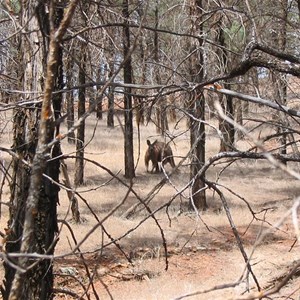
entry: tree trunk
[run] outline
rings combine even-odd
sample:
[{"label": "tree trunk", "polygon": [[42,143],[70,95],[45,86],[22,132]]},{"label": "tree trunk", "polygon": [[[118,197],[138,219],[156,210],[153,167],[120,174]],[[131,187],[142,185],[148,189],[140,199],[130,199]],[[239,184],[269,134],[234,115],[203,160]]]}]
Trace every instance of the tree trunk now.
[{"label": "tree trunk", "polygon": [[[192,150],[190,176],[192,181],[194,181],[192,188],[192,195],[189,206],[191,209],[195,208],[199,210],[205,210],[207,207],[204,178],[205,174],[199,176],[198,173],[205,161],[205,127],[203,122],[199,122],[198,120],[205,121],[205,101],[202,88],[197,88],[191,96],[190,95],[189,107],[191,115],[190,122],[190,142]],[[202,82],[204,75],[203,69],[204,61],[202,46],[203,42],[202,38],[198,38],[197,41],[190,45],[189,53],[195,53],[189,58],[191,79],[195,80],[195,82]],[[193,0],[191,7],[191,19],[194,20],[192,24],[192,34],[202,36],[203,30],[201,23],[199,19],[202,14],[202,0]]]},{"label": "tree trunk", "polygon": [[[134,161],[133,148],[133,120],[132,103],[131,88],[126,87],[124,90],[124,119],[125,123],[124,134],[124,147],[125,169],[125,177],[131,179],[135,177]],[[132,83],[132,67],[131,63],[130,42],[129,17],[129,13],[128,0],[123,0],[123,16],[125,20],[125,25],[123,31],[123,52],[125,61],[124,66],[124,83]]]},{"label": "tree trunk", "polygon": [[61,168],[64,179],[64,182],[65,186],[70,190],[67,190],[67,194],[70,202],[71,202],[71,206],[72,216],[75,223],[80,223],[80,215],[78,201],[74,193],[75,192],[70,191],[72,190],[72,187],[68,172],[66,163],[65,163],[63,159],[61,161]]},{"label": "tree trunk", "polygon": [[[158,96],[157,100],[156,101],[156,107],[155,111],[156,115],[156,132],[162,135],[163,136],[168,129],[168,125],[166,109],[166,98],[159,95],[159,90],[157,90]],[[155,75],[156,73],[156,84],[161,84],[161,79],[160,68],[158,67],[160,63],[159,46],[158,31],[156,30],[154,32],[154,60],[156,64],[157,65]],[[159,22],[158,5],[158,1],[156,1],[155,16],[155,29],[159,29],[158,28]]]},{"label": "tree trunk", "polygon": [[[28,197],[31,170],[29,165],[24,165],[21,160],[14,157],[12,161],[12,184],[10,185],[11,191],[11,197],[10,202],[8,227],[9,229],[7,232],[5,249],[7,253],[16,253],[20,251],[21,243],[21,239],[23,231],[23,226],[25,217],[26,201]],[[15,111],[14,116],[14,129],[13,127],[14,142],[12,148],[17,150],[15,150],[18,157],[22,157],[27,162],[31,165],[36,147],[36,133],[33,127],[38,126],[36,122],[33,122],[34,118],[31,118],[31,115],[26,116],[26,109],[25,109]],[[14,279],[16,270],[6,262],[4,264],[5,276],[1,290],[2,295],[4,300],[8,300],[11,289],[12,283]],[[12,262],[16,264],[18,263],[17,259],[11,259]],[[33,114],[37,114],[37,110],[31,113]]]},{"label": "tree trunk", "polygon": [[[85,132],[85,121],[83,120],[80,124],[77,130],[76,147],[75,175],[74,182],[75,186],[83,185],[84,181],[84,154]],[[80,58],[79,60],[80,62],[78,78],[78,85],[80,86],[78,96],[78,119],[85,113],[86,93],[86,89],[84,86],[85,82],[86,70],[86,44],[81,42]]]},{"label": "tree trunk", "polygon": [[[10,228],[7,239],[7,253],[11,250],[10,246],[17,241],[14,251],[23,254],[17,261],[19,268],[11,273],[10,266],[6,266],[6,279],[3,299],[15,300],[30,299],[51,299],[53,283],[52,264],[48,259],[38,260],[27,257],[29,253],[53,254],[55,245],[54,236],[57,230],[56,209],[59,188],[53,181],[58,181],[59,167],[59,162],[56,158],[60,153],[58,144],[51,147],[47,146],[59,132],[59,124],[55,125],[55,119],[60,115],[61,97],[52,98],[53,90],[61,88],[62,84],[62,56],[60,45],[63,36],[76,6],[76,2],[71,2],[68,17],[65,21],[59,33],[54,37],[54,31],[61,21],[63,16],[63,9],[52,2],[50,9],[53,13],[53,23],[48,20],[44,4],[33,5],[24,3],[22,19],[28,27],[29,36],[24,37],[24,58],[30,56],[29,70],[25,69],[24,78],[24,89],[29,91],[40,92],[40,83],[44,83],[38,75],[45,75],[44,93],[41,113],[24,115],[22,110],[17,119],[23,123],[15,125],[15,146],[22,142],[28,149],[19,148],[20,156],[31,163],[30,177],[20,169],[15,175],[19,185],[13,190],[12,201],[15,205],[11,211]],[[48,42],[45,37],[50,35],[49,53],[47,61],[47,71],[32,73],[34,66],[43,68],[46,55],[42,50],[48,50]],[[40,118],[38,133],[36,129],[37,121],[34,125],[32,121]],[[21,162],[17,162],[13,165],[18,168]],[[49,29],[48,24],[54,24],[54,28]],[[43,174],[50,176],[51,180],[45,178]],[[45,36],[39,35],[40,29]],[[42,20],[38,27],[37,20]],[[13,277],[12,283],[7,281]],[[25,80],[31,77],[32,81]],[[53,158],[48,162],[48,157]],[[25,125],[22,129],[19,125]],[[23,189],[24,195],[20,194]]]},{"label": "tree trunk", "polygon": [[[29,192],[31,170],[30,165],[32,164],[37,144],[37,134],[38,123],[40,108],[35,106],[34,110],[18,109],[14,110],[14,124],[13,133],[14,137],[13,148],[18,156],[29,163],[25,166],[20,158],[13,157],[13,172],[12,176],[13,180],[11,186],[11,204],[9,213],[8,232],[6,239],[6,253],[13,253],[19,252],[21,247],[21,239],[23,232],[23,228],[25,217],[26,205]],[[43,39],[39,30],[37,30],[39,25],[36,17],[31,18],[35,8],[25,4],[22,6],[21,19],[21,24],[27,24],[27,30],[28,34],[21,39],[20,48],[20,64],[24,71],[22,75],[22,87],[24,91],[35,91],[37,96],[41,95],[43,87],[42,81],[44,69],[46,53],[41,51],[35,42],[38,41],[43,44]],[[8,299],[10,294],[16,271],[13,267],[4,262],[5,274],[4,285],[2,288],[3,299]],[[26,99],[30,100],[30,93],[25,95]],[[37,283],[33,282],[32,288],[36,288]],[[18,265],[18,259],[12,261]],[[26,290],[29,290],[29,285]]]},{"label": "tree trunk", "polygon": [[108,104],[107,121],[107,126],[111,128],[114,128],[114,87],[110,86],[108,89]]},{"label": "tree trunk", "polygon": [[[223,137],[220,142],[220,152],[228,151],[232,150],[232,146],[234,145],[234,140],[235,130],[233,125],[227,121],[223,119],[219,119],[219,128],[223,135]],[[222,72],[227,74],[228,70],[228,56],[225,40],[224,25],[221,17],[218,22],[217,35],[217,41],[220,47],[219,53],[219,57],[221,64],[223,67]],[[226,95],[224,96],[220,94],[220,103],[225,114],[225,115],[231,119],[234,119],[233,100],[232,96]],[[230,89],[230,85],[227,81],[224,85],[225,89]]]},{"label": "tree trunk", "polygon": [[[73,92],[71,89],[74,84],[73,85],[74,68],[73,70],[74,58],[73,60],[74,51],[70,50],[70,54],[68,56],[66,60],[66,87],[70,91],[66,93],[66,100],[67,120],[67,127],[69,131],[73,126],[74,124],[74,97]],[[75,144],[75,132],[73,131],[68,133],[68,143],[71,144]]]},{"label": "tree trunk", "polygon": [[207,208],[205,188],[204,178],[205,174],[199,176],[198,173],[205,161],[205,126],[202,121],[199,125],[199,120],[205,121],[205,101],[202,89],[195,91],[195,95],[191,95],[191,102],[192,108],[191,112],[192,116],[190,124],[190,143],[192,148],[193,148],[191,160],[191,164],[190,177],[194,182],[192,188],[192,195],[189,206],[191,210],[192,209],[196,208],[199,210],[204,210]]},{"label": "tree trunk", "polygon": [[[107,122],[107,126],[111,128],[114,128],[114,88],[113,86],[109,86],[108,89],[108,105]],[[109,72],[108,76],[110,79],[113,75],[114,77],[115,65],[115,55],[113,51],[109,56],[108,69],[109,69],[108,72]],[[109,49],[113,49],[113,44],[110,39],[109,42],[109,47],[112,47]]]},{"label": "tree trunk", "polygon": [[[231,151],[234,144],[235,130],[234,125],[230,123],[223,119],[219,119],[219,128],[223,135],[223,139],[221,139],[220,144],[220,152],[229,151]],[[226,116],[231,119],[234,120],[233,99],[233,97],[229,95],[225,95],[224,97],[223,94],[220,100],[221,106]],[[226,89],[230,89],[230,85],[227,83],[225,83],[224,86]]]},{"label": "tree trunk", "polygon": [[[96,115],[97,119],[102,120],[103,118],[103,94],[101,94],[101,87],[99,86],[97,86],[96,97],[96,104],[97,102],[96,111]],[[102,78],[101,73],[101,68],[98,68],[96,74],[96,81],[99,82],[100,82]]]},{"label": "tree trunk", "polygon": [[[275,39],[276,42],[280,51],[284,52],[286,48],[287,30],[288,6],[288,0],[279,0],[280,23],[279,20],[276,25],[277,29],[277,40]],[[277,100],[281,105],[286,106],[287,96],[287,76],[285,75],[279,74],[279,72],[275,72],[277,80],[275,82],[276,96],[275,100]],[[284,113],[280,113],[279,116],[282,127],[278,127],[278,131],[281,135],[280,142],[281,146],[280,150],[280,154],[284,155],[287,154],[287,127],[289,127],[288,121]],[[281,162],[284,164],[287,164],[286,160]]]},{"label": "tree trunk", "polygon": [[[141,82],[139,82],[143,85],[146,84],[146,76],[147,78],[146,70],[146,66],[145,55],[146,47],[145,36],[142,32],[139,37],[138,39],[139,55],[139,62],[141,65]],[[145,106],[144,101],[147,93],[146,90],[143,96],[144,97],[138,96],[134,96],[134,106],[136,117],[136,122],[137,126],[142,125],[144,125],[145,121]],[[140,22],[142,22],[143,14],[143,9],[139,9],[137,10],[139,21]],[[133,81],[135,82],[134,78]]]},{"label": "tree trunk", "polygon": [[[243,104],[241,100],[236,100],[235,103],[235,120],[238,125],[243,126]],[[236,133],[236,139],[238,140],[243,138],[243,133],[239,130],[237,130]]]}]

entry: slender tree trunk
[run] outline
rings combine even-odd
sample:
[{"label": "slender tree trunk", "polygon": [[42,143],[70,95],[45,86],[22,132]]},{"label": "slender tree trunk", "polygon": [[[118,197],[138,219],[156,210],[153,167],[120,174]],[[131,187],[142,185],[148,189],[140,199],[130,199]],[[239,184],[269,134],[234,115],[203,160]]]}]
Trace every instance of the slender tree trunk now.
[{"label": "slender tree trunk", "polygon": [[[192,151],[190,175],[192,182],[193,180],[192,191],[192,196],[190,199],[190,209],[196,208],[199,210],[204,210],[207,208],[204,178],[205,175],[199,176],[198,173],[205,161],[205,127],[203,122],[199,122],[198,120],[205,121],[205,101],[202,88],[197,88],[190,97],[189,106],[190,112],[192,116],[190,119],[190,140]],[[204,62],[203,51],[201,48],[203,44],[202,38],[198,38],[197,43],[190,44],[190,53],[198,53],[190,56],[190,70],[191,78],[197,82],[202,82],[204,75],[203,68]],[[200,20],[199,20],[202,14],[202,0],[193,0],[191,7],[191,16],[194,21],[192,24],[192,31],[194,35],[202,36],[203,29]]]},{"label": "slender tree trunk", "polygon": [[[234,126],[230,123],[223,119],[219,119],[219,128],[223,135],[223,139],[221,139],[220,144],[220,152],[227,151],[231,150],[234,143],[234,139],[235,131]],[[217,41],[220,47],[219,55],[221,64],[223,67],[223,71],[224,73],[228,72],[228,54],[226,50],[225,38],[224,29],[224,25],[221,18],[218,22],[217,35]],[[226,95],[220,95],[220,102],[224,112],[226,116],[230,118],[230,119],[234,119],[233,100],[232,96]],[[225,89],[230,89],[230,85],[227,81],[224,85]]]},{"label": "slender tree trunk", "polygon": [[[74,58],[73,60],[74,51],[71,50],[66,61],[66,84],[67,88],[70,92],[66,93],[66,100],[67,120],[67,127],[69,131],[73,126],[74,124],[74,96],[72,91],[71,88],[74,84],[73,85],[74,68],[73,70]],[[69,133],[68,134],[68,143],[71,144],[75,144],[75,132],[73,131]]]},{"label": "slender tree trunk", "polygon": [[[102,120],[103,118],[103,96],[104,95],[100,94],[101,88],[100,86],[97,86],[96,97],[96,101],[97,105],[96,110],[96,115],[97,119]],[[98,83],[101,79],[101,69],[97,69],[96,78],[96,79]]]},{"label": "slender tree trunk", "polygon": [[[109,86],[108,89],[108,105],[107,122],[107,126],[111,128],[114,128],[114,115],[115,111],[114,104],[114,88],[113,86]],[[108,64],[108,77],[110,78],[114,75],[115,67],[115,54],[113,50],[109,55]],[[113,44],[111,40],[109,40],[109,47],[110,49],[114,49],[113,46]]]},{"label": "slender tree trunk", "polygon": [[202,90],[197,90],[194,95],[191,95],[192,115],[190,126],[190,144],[193,149],[192,153],[191,164],[190,177],[194,182],[192,188],[192,196],[190,200],[190,209],[194,209],[194,207],[200,210],[204,210],[207,208],[204,178],[205,175],[199,176],[198,173],[205,161],[205,126],[203,122],[195,121],[195,119],[205,121],[205,101],[204,96]]},{"label": "slender tree trunk", "polygon": [[[236,100],[235,105],[235,120],[238,125],[243,126],[243,105],[241,100]],[[239,130],[237,131],[236,132],[236,139],[238,140],[243,138],[243,133]]]},{"label": "slender tree trunk", "polygon": [[[223,135],[223,139],[221,139],[220,146],[220,152],[227,151],[231,151],[234,144],[235,130],[234,125],[233,125],[225,120],[221,119],[219,121],[219,128]],[[223,94],[220,100],[221,106],[227,117],[234,120],[233,98],[232,96],[228,95],[223,96]],[[230,85],[227,83],[225,83],[224,86],[226,89],[230,89]]]},{"label": "slender tree trunk", "polygon": [[[283,51],[284,52],[286,48],[287,30],[288,7],[288,0],[281,0],[281,17],[282,21],[280,23],[278,27],[279,32],[278,41],[279,50]],[[281,148],[280,153],[284,155],[287,154],[287,131],[288,131],[286,127],[289,127],[288,121],[286,117],[286,115],[281,113],[281,120],[283,127],[279,129],[282,133],[282,135],[280,141],[282,147]],[[279,79],[278,84],[278,93],[280,97],[280,104],[286,106],[287,96],[287,76],[285,75],[281,75],[281,78],[279,74],[278,75]],[[284,164],[287,164],[286,161],[283,161]]]},{"label": "slender tree trunk", "polygon": [[[133,120],[132,103],[131,88],[124,88],[124,119],[125,123],[124,134],[124,143],[125,173],[125,177],[131,179],[135,177],[134,161],[133,148]],[[123,51],[125,61],[124,68],[124,83],[132,83],[132,70],[130,48],[130,41],[129,18],[129,7],[128,0],[123,0],[123,14],[125,21],[125,25],[123,31]]]},{"label": "slender tree trunk", "polygon": [[[280,14],[280,21],[277,20],[275,26],[274,38],[275,46],[281,51],[285,51],[286,45],[287,24],[288,4],[288,0],[281,0],[277,2],[278,10]],[[278,72],[274,72],[272,75],[272,79],[274,86],[274,100],[279,102],[282,105],[286,106],[287,90],[287,79],[286,75],[283,75]],[[288,121],[284,113],[280,113],[278,117],[282,127],[278,127],[278,131],[281,135],[280,140],[281,147],[279,152],[283,155],[287,153],[287,131],[286,127],[288,127]],[[286,161],[281,162],[286,164]]]},{"label": "slender tree trunk", "polygon": [[[84,181],[84,154],[85,132],[85,123],[83,120],[77,129],[76,148],[75,175],[74,182],[75,186],[83,185]],[[86,81],[85,79],[86,73],[86,44],[81,42],[80,58],[79,60],[80,62],[78,78],[78,83],[80,87],[78,97],[78,119],[85,113],[86,93],[86,89],[84,85]]]},{"label": "slender tree trunk", "polygon": [[[158,98],[156,102],[156,132],[162,135],[168,130],[168,125],[166,107],[166,101],[165,97],[158,96]],[[156,83],[159,84],[161,83],[161,79],[160,68],[158,67],[160,62],[159,47],[159,39],[158,32],[159,31],[155,30],[154,35],[154,60],[157,65],[156,69]],[[158,4],[158,0],[156,1],[155,16],[155,28],[158,29],[159,21]],[[159,89],[157,92],[159,93]]]},{"label": "slender tree trunk", "polygon": [[67,189],[68,188],[69,189],[67,192],[68,197],[70,202],[71,202],[71,206],[72,216],[75,223],[80,223],[80,215],[78,201],[75,195],[71,190],[72,190],[71,180],[70,180],[67,168],[67,166],[63,159],[61,161],[61,168],[64,179],[64,183]]},{"label": "slender tree trunk", "polygon": [[110,86],[108,89],[108,104],[107,121],[107,126],[111,128],[114,128],[114,94],[114,87]]},{"label": "slender tree trunk", "polygon": [[[138,45],[139,47],[139,51],[141,68],[141,83],[142,85],[146,84],[146,67],[145,54],[146,48],[145,35],[142,33],[139,37],[139,41]],[[136,114],[136,122],[137,126],[142,125],[144,124],[145,120],[145,106],[144,102],[145,96],[141,97],[142,96],[135,96],[134,99],[134,106]],[[139,22],[142,22],[143,14],[143,9],[138,9]],[[146,90],[145,93],[147,93]]]}]

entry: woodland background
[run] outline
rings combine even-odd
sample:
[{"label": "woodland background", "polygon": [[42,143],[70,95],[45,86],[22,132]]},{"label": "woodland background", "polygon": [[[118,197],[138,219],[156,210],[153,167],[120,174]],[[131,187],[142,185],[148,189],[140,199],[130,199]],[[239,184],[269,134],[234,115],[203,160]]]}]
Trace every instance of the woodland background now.
[{"label": "woodland background", "polygon": [[[1,293],[3,299],[179,299],[187,298],[204,299],[299,299],[299,240],[300,236],[299,221],[299,83],[300,65],[299,44],[300,0],[232,1],[209,0],[165,1],[90,1],[68,0],[29,1],[7,0],[0,3],[0,38],[1,192],[2,278]],[[164,141],[172,147],[176,164],[175,170],[166,165],[159,174],[147,173],[143,165],[147,139]]]}]

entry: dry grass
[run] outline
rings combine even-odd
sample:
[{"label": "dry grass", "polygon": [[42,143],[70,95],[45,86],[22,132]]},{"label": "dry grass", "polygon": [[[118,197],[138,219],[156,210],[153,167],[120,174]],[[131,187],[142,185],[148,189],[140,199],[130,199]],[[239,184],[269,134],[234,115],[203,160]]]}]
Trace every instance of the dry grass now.
[{"label": "dry grass", "polygon": [[[184,189],[180,195],[176,195],[189,181],[189,167],[186,162],[171,178],[171,183],[165,185],[155,196],[148,206],[153,210],[159,208],[176,196],[168,209],[168,214],[165,208],[158,211],[155,216],[161,226],[168,245],[169,253],[169,271],[165,271],[165,260],[161,232],[153,219],[147,218],[148,213],[145,209],[127,220],[122,215],[139,200],[131,193],[125,201],[103,224],[110,237],[117,240],[132,229],[138,227],[117,242],[123,250],[133,260],[131,265],[114,245],[101,249],[110,240],[103,232],[101,227],[96,228],[83,243],[80,249],[85,255],[92,273],[96,272],[95,287],[101,299],[110,299],[101,281],[107,285],[114,299],[172,299],[184,294],[235,281],[242,275],[245,264],[236,243],[220,200],[213,191],[208,190],[207,195],[209,208],[198,217],[192,212],[187,211],[189,191]],[[298,181],[275,169],[266,161],[244,161],[229,164],[225,162],[211,167],[207,174],[207,178],[212,181],[218,180],[229,204],[232,216],[248,254],[249,254],[261,230],[269,230],[291,206],[295,197],[299,195]],[[61,189],[58,217],[69,222],[78,242],[82,241],[98,222],[91,211],[102,221],[126,196],[127,188],[115,179],[103,169],[90,163],[85,164],[85,185],[77,189],[86,202],[79,199],[79,208],[83,222],[79,224],[72,224],[67,193]],[[287,218],[278,229],[273,228],[260,245],[255,249],[252,264],[261,286],[265,286],[291,263],[299,257],[299,244],[289,251],[295,237],[290,218]],[[86,123],[86,141],[91,141],[86,148],[86,157],[104,166],[119,177],[123,182],[130,183],[124,176],[123,134],[119,124],[113,129],[107,128],[104,119],[97,124],[93,116]],[[146,147],[146,138],[156,139],[155,127],[150,124],[141,127],[139,132],[135,129],[135,159],[139,159],[136,169],[136,177],[133,181],[133,189],[143,200],[164,175],[146,173],[143,158]],[[189,151],[189,134],[184,120],[178,124],[171,124],[170,133],[176,137],[172,146],[176,164]],[[67,227],[61,225],[60,239],[56,248],[56,255],[62,255],[71,252],[75,244]],[[240,294],[246,288],[244,283],[234,288],[196,296],[192,299],[226,299]],[[86,283],[86,276],[82,264],[76,259],[66,258],[55,261],[55,271],[62,273],[61,267],[74,267],[77,272],[76,277]],[[209,128],[207,143],[207,157],[218,152],[219,142],[214,130]],[[56,286],[73,289],[80,294],[82,288],[69,278],[68,284],[58,277]],[[62,149],[65,154],[74,154],[74,147],[63,140]],[[6,206],[2,206],[1,232],[5,226],[8,215]],[[299,280],[291,281],[284,291],[285,295],[296,289]],[[74,176],[74,161],[67,159],[70,178]],[[247,201],[258,214],[259,220],[255,220],[247,207]],[[7,131],[2,138],[3,145],[10,146],[10,137]],[[300,293],[298,291],[288,299],[298,299]],[[247,141],[240,141],[239,146],[247,148]],[[69,299],[69,297],[56,295],[55,299]],[[8,201],[8,193],[2,195],[4,201]],[[249,287],[255,286],[250,279]]]}]

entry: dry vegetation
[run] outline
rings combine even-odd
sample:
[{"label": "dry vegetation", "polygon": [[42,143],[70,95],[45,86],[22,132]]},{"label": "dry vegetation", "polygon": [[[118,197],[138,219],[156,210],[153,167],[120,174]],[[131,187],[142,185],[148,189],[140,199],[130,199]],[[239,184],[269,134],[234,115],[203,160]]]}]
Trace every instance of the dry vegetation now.
[{"label": "dry vegetation", "polygon": [[[213,191],[207,190],[209,209],[199,215],[187,210],[189,190],[184,188],[189,181],[189,168],[187,160],[170,178],[170,182],[162,187],[148,205],[153,210],[162,207],[155,215],[162,229],[167,242],[168,254],[168,270],[166,271],[166,262],[161,231],[144,208],[129,218],[124,218],[124,213],[138,201],[132,193],[127,197],[128,189],[106,171],[93,164],[87,162],[85,168],[85,185],[77,189],[82,198],[78,197],[82,224],[74,224],[71,219],[69,201],[66,192],[62,189],[60,193],[60,203],[58,207],[58,219],[69,222],[70,228],[60,222],[60,235],[56,250],[55,270],[56,278],[55,288],[74,292],[88,300],[83,288],[88,286],[87,267],[93,279],[94,288],[101,299],[173,299],[185,294],[209,289],[215,286],[236,282],[245,273],[245,263],[237,245],[219,197]],[[290,215],[279,223],[283,215],[287,213],[299,195],[299,181],[272,166],[268,161],[239,160],[233,163],[224,161],[211,167],[207,174],[207,178],[220,184],[228,202],[231,213],[248,255],[254,250],[250,261],[261,288],[269,288],[276,284],[299,258],[300,249],[299,244],[295,242],[295,232]],[[119,124],[113,129],[106,128],[106,119],[97,123],[93,115],[86,123],[86,137],[90,141],[86,148],[86,157],[106,167],[123,181],[130,184],[123,176],[123,134]],[[145,198],[155,185],[161,181],[163,174],[146,174],[143,158],[146,147],[146,138],[156,139],[155,127],[150,124],[141,128],[139,133],[135,128],[135,160],[139,158],[136,169],[136,177],[133,181],[133,189],[141,198]],[[177,136],[172,145],[176,163],[189,151],[189,131],[186,131],[186,121],[182,120],[179,124],[170,124],[170,133]],[[245,280],[237,286],[194,296],[190,299],[234,299],[243,294],[249,286],[251,292],[255,286],[250,275],[250,281]],[[299,276],[291,279],[288,283],[273,299],[300,299]],[[207,127],[207,157],[216,154],[219,148],[219,141],[215,132],[212,128]],[[120,247],[132,262],[127,259],[115,245],[105,246],[110,240],[100,227],[95,227],[98,223],[97,219],[102,220],[125,199],[124,203],[102,224],[113,239],[117,239]],[[1,136],[1,145],[9,147],[11,143],[11,131],[7,126]],[[64,255],[72,252],[75,245],[74,237],[78,243],[84,240],[79,250],[84,254],[84,263],[79,255]],[[7,206],[1,205],[1,233],[6,225],[8,214]],[[63,154],[71,154],[75,151],[65,140],[62,145]],[[7,184],[1,198],[4,204],[10,200]],[[72,179],[74,172],[73,160],[67,159],[69,174]],[[57,293],[54,299],[73,299],[73,296]],[[238,147],[249,147],[249,139],[238,141]],[[9,159],[5,153],[0,153],[7,167]],[[265,234],[264,239],[256,246],[254,245],[261,234]],[[90,285],[89,287],[90,299],[95,299]],[[255,213],[256,220],[248,208],[247,203]],[[299,172],[299,165],[289,165]],[[257,138],[259,131],[251,133]],[[212,119],[211,124],[217,125],[217,121]],[[169,201],[171,206],[163,207]],[[167,172],[172,170],[167,165]],[[138,225],[137,229],[130,231]]]}]

